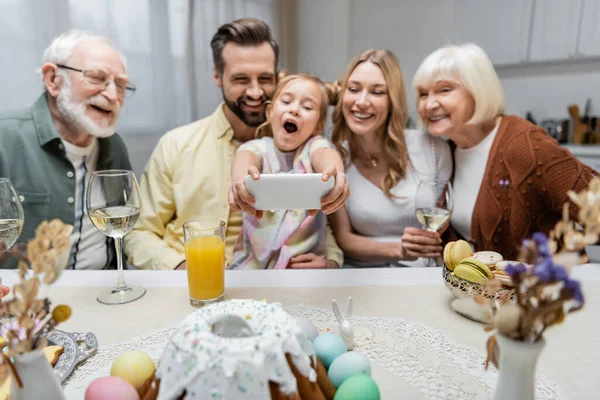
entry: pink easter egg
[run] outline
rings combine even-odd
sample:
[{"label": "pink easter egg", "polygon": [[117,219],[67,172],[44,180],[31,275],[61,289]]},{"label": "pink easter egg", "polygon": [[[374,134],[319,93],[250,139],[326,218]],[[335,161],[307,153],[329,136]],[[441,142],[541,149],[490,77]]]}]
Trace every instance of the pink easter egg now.
[{"label": "pink easter egg", "polygon": [[122,378],[108,376],[95,379],[88,387],[85,394],[85,400],[141,400],[135,388]]}]

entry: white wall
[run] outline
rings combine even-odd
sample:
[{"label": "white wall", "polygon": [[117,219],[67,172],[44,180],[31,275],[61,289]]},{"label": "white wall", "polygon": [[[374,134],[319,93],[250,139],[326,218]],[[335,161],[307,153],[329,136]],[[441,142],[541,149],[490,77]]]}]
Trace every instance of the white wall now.
[{"label": "white wall", "polygon": [[349,38],[348,34],[350,9],[347,0],[298,0],[298,17],[297,52],[297,68],[299,72],[311,73],[317,75],[322,79],[330,81],[338,79],[346,65],[348,58]]},{"label": "white wall", "polygon": [[[388,48],[396,54],[399,59],[407,81],[407,89],[410,112],[414,118],[414,98],[412,88],[412,78],[422,60],[436,48],[452,42],[455,11],[453,0],[336,0],[332,1],[299,0],[298,70],[317,74],[326,79],[340,78],[347,62],[362,50],[372,47]],[[547,117],[568,118],[567,105],[578,104],[582,112],[587,97],[592,98],[592,113],[600,115],[600,61],[584,63],[564,63],[548,67],[543,65],[523,67],[499,68],[498,72],[503,83],[507,99],[507,112],[523,116],[530,110],[538,121]],[[502,32],[498,32],[498,41],[502,41]],[[346,40],[339,38],[346,33]]]}]

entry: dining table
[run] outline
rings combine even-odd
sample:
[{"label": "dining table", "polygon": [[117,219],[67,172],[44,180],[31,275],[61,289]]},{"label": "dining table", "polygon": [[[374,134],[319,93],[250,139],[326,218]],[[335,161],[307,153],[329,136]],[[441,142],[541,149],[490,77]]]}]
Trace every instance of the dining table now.
[{"label": "dining table", "polygon": [[[373,377],[380,387],[382,399],[455,398],[492,398],[498,374],[494,367],[485,370],[486,342],[490,334],[481,323],[466,318],[453,311],[450,306],[453,296],[445,286],[440,268],[366,268],[329,270],[227,270],[225,275],[226,299],[253,299],[279,303],[294,316],[303,316],[312,321],[320,332],[335,331],[338,324],[330,308],[334,298],[345,309],[346,299],[352,297],[354,306],[351,320],[355,332],[356,350],[364,352],[373,363]],[[84,388],[94,376],[108,375],[111,360],[123,351],[136,348],[150,352],[153,359],[160,360],[160,353],[180,322],[194,310],[189,301],[186,271],[124,270],[126,283],[144,286],[148,290],[140,300],[120,305],[103,305],[95,299],[100,290],[116,284],[117,270],[77,271],[66,270],[55,283],[44,289],[53,305],[66,304],[72,308],[72,317],[57,328],[67,332],[92,332],[98,340],[98,352],[76,367],[71,377],[64,384],[68,399],[83,399]],[[536,390],[540,398],[591,399],[600,397],[600,317],[600,264],[586,264],[572,268],[571,277],[580,280],[585,298],[584,308],[568,315],[562,324],[548,328],[544,334],[546,344],[537,364]],[[17,270],[2,271],[3,284],[11,286],[19,281]]]}]

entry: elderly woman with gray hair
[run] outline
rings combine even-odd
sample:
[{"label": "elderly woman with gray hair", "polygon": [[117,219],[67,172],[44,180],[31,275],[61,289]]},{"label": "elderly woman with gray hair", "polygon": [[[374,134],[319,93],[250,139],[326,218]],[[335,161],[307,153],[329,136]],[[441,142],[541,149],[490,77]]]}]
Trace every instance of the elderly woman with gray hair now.
[{"label": "elderly woman with gray hair", "polygon": [[[446,239],[462,238],[470,242],[475,250],[490,250],[499,252],[507,259],[515,259],[522,240],[539,231],[547,234],[561,217],[562,207],[567,200],[567,190],[581,191],[597,173],[581,163],[540,128],[517,116],[505,115],[505,101],[501,83],[487,54],[478,45],[468,44],[460,46],[446,46],[431,53],[418,68],[413,81],[419,116],[425,128],[434,136],[448,138],[453,145],[455,205]],[[577,211],[571,206],[571,216]]]}]

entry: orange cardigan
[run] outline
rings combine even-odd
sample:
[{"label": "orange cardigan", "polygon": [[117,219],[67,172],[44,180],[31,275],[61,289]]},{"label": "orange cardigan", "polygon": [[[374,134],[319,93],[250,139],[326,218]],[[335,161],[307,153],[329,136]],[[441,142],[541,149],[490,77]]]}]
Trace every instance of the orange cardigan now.
[{"label": "orange cardigan", "polygon": [[[572,190],[578,192],[586,188],[590,180],[599,173],[579,162],[567,149],[562,147],[542,129],[517,116],[504,116],[502,120],[491,148],[484,176],[473,212],[471,225],[473,242],[476,251],[489,250],[500,252],[507,260],[515,260],[522,241],[538,231],[548,234],[562,215],[563,204],[568,201],[567,191]],[[577,209],[574,205],[570,208],[571,218],[577,219]],[[457,240],[457,233],[451,229],[447,237],[451,240]],[[455,193],[456,202],[460,200],[460,193]]]}]

